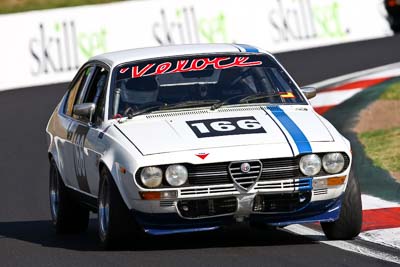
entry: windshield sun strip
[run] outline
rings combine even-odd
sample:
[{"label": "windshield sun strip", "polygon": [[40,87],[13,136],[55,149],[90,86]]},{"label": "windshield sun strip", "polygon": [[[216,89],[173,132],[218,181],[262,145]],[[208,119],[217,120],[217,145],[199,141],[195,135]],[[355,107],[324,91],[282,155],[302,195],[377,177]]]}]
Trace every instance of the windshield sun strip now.
[{"label": "windshield sun strip", "polygon": [[[265,53],[208,53],[206,54],[187,55],[168,57],[170,58],[162,58],[144,59],[144,60],[122,63],[114,67],[112,78],[112,87],[110,91],[110,96],[109,98],[110,104],[108,109],[112,109],[112,100],[114,96],[113,92],[116,87],[115,85],[117,80],[116,75],[117,70],[121,67],[130,64],[141,64],[139,63],[154,61],[163,59],[164,60],[173,60],[180,59],[184,57],[196,58],[203,57],[231,56],[235,57],[242,56],[262,56],[272,64],[276,66],[280,69],[283,69],[283,73],[286,73],[281,65],[275,60],[273,56]],[[307,105],[307,104],[299,93],[296,84],[291,82],[292,78],[288,76],[284,79],[289,79],[289,83],[292,84],[290,89],[296,94],[297,100],[299,102],[292,102],[288,103],[284,102],[274,103],[263,102],[259,103],[233,103],[228,105],[224,104],[223,106],[251,105],[259,105],[268,104],[277,105],[275,104],[284,105]],[[159,87],[170,87],[182,85],[183,86],[189,86],[198,84],[201,85],[211,85],[219,83],[216,81],[214,82],[191,82],[185,83],[167,84],[159,85]],[[210,105],[198,107],[195,106],[166,109],[151,111],[149,112],[164,112],[170,110],[184,109],[193,108],[203,108]],[[112,111],[110,110],[109,117],[112,117]]]}]

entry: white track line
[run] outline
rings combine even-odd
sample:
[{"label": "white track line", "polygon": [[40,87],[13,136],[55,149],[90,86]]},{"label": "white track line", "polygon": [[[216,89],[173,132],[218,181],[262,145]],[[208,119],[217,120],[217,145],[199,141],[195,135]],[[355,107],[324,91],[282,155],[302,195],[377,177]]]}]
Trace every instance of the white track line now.
[{"label": "white track line", "polygon": [[322,91],[317,94],[316,97],[310,100],[311,104],[313,107],[334,106],[338,105],[350,98],[361,91],[363,89],[351,89],[347,90],[335,91],[324,92]]},{"label": "white track line", "polygon": [[302,225],[295,224],[285,227],[285,229],[293,233],[300,235],[306,236],[312,239],[321,243],[341,249],[347,251],[352,252],[374,258],[381,260],[395,263],[400,264],[400,257],[396,256],[383,252],[377,251],[358,245],[345,241],[332,241],[326,240],[325,236],[320,232],[307,227]]},{"label": "white track line", "polygon": [[363,210],[373,209],[390,208],[396,207],[400,207],[400,203],[384,200],[380,198],[364,194],[362,194],[362,200]]},{"label": "white track line", "polygon": [[400,228],[393,228],[389,229],[385,229],[373,230],[363,232],[358,236],[362,239],[371,242],[379,244],[382,244],[386,246],[395,248],[400,250]]}]

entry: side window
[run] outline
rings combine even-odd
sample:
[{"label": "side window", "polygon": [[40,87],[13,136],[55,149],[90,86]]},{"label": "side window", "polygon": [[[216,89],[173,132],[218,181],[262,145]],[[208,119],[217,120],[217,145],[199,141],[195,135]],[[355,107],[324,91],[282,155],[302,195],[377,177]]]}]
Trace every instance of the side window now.
[{"label": "side window", "polygon": [[85,69],[83,78],[78,92],[78,96],[75,101],[74,105],[85,103],[85,100],[87,93],[89,87],[93,78],[95,67],[93,66],[91,66],[86,69]]},{"label": "side window", "polygon": [[74,79],[74,82],[70,88],[67,101],[65,106],[64,109],[64,113],[69,116],[72,116],[73,110],[74,105],[78,103],[82,96],[81,96],[90,75],[92,71],[93,67],[88,67],[84,69],[78,74],[78,75],[76,79]]},{"label": "side window", "polygon": [[89,92],[88,97],[88,101],[86,102],[92,102],[96,104],[96,110],[94,116],[93,121],[95,124],[99,124],[103,121],[104,115],[105,103],[107,83],[109,74],[108,70],[104,68],[99,67],[96,72],[93,85],[91,86],[95,89],[90,91]]},{"label": "side window", "polygon": [[89,87],[89,89],[88,89],[83,103],[93,103],[97,104],[101,95],[101,94],[105,87],[107,82],[108,72],[105,68],[98,67],[97,66]]},{"label": "side window", "polygon": [[[96,67],[88,82],[87,90],[82,93],[81,103],[96,103],[96,109],[95,113],[93,117],[93,122],[98,123],[96,124],[103,122],[104,112],[104,101],[107,82],[108,76],[108,71],[104,68],[100,67]],[[76,119],[81,119],[76,116],[75,115]]]},{"label": "side window", "polygon": [[105,106],[106,94],[106,90],[104,89],[101,94],[98,101],[96,106],[96,110],[94,116],[94,123],[98,125],[98,124],[102,123],[104,118],[105,112]]}]

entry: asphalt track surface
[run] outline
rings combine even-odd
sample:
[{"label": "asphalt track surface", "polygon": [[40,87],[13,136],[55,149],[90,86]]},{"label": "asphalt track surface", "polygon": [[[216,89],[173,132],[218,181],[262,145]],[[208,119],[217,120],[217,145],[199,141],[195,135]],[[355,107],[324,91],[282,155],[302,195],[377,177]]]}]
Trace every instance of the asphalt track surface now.
[{"label": "asphalt track surface", "polygon": [[[391,266],[391,263],[349,252],[314,241],[311,236],[300,236],[284,230],[257,230],[246,227],[235,227],[213,232],[148,238],[138,244],[136,249],[129,249],[121,251],[99,251],[95,223],[92,219],[88,232],[82,235],[57,236],[51,226],[48,201],[48,166],[45,139],[45,127],[49,116],[66,89],[66,84],[55,85],[0,92],[0,182],[0,266],[183,266],[341,266]],[[355,71],[400,61],[400,36],[370,41],[281,54],[277,56],[289,70],[300,84],[306,84]],[[364,241],[354,240],[352,244],[360,244]],[[383,249],[376,245],[375,249]]]}]

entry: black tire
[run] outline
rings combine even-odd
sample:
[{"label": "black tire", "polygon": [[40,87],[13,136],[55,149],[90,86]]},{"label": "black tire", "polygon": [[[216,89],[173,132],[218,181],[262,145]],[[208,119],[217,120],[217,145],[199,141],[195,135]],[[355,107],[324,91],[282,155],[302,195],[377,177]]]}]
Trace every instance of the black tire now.
[{"label": "black tire", "polygon": [[54,160],[51,160],[50,165],[49,197],[50,203],[50,210],[53,224],[58,234],[69,234],[80,233],[86,231],[88,227],[89,217],[89,210],[81,205],[73,199],[69,195],[66,187],[62,179]]},{"label": "black tire", "polygon": [[396,24],[391,25],[391,29],[392,29],[394,33],[399,34],[400,32],[400,22],[399,22]]},{"label": "black tire", "polygon": [[[101,171],[101,177],[98,200],[98,230],[101,246],[105,249],[110,250],[125,247],[129,245],[129,241],[135,236],[137,236],[138,228],[129,212],[129,211],[118,190],[111,175],[107,169],[104,167]],[[104,217],[107,212],[107,205],[108,207],[108,219]]]},{"label": "black tire", "polygon": [[342,199],[342,204],[339,219],[333,222],[321,222],[322,228],[327,238],[331,240],[349,240],[355,238],[360,233],[362,224],[362,210],[361,195],[360,188],[358,180],[351,170],[349,177],[349,180],[344,195]]},{"label": "black tire", "polygon": [[259,222],[255,222],[251,221],[249,224],[250,227],[257,230],[263,230],[272,231],[277,230],[277,227],[276,226],[272,226],[265,223]]},{"label": "black tire", "polygon": [[389,21],[390,26],[394,33],[400,33],[400,18],[399,16],[395,17],[389,15],[388,19]]}]

